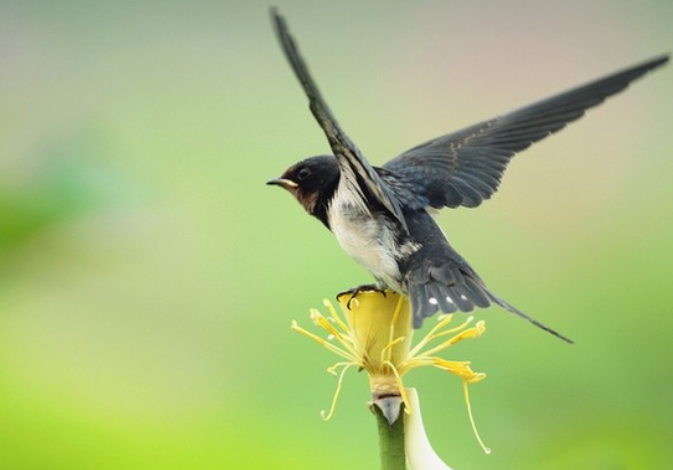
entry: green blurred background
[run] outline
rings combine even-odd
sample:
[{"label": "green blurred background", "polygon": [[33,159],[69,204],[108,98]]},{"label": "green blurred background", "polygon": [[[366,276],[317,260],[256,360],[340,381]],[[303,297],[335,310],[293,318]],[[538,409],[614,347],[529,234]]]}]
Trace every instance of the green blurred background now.
[{"label": "green blurred background", "polygon": [[[364,374],[349,375],[334,419],[323,423],[318,412],[329,405],[336,381],[324,371],[336,358],[288,329],[293,318],[308,327],[308,309],[343,289],[371,279],[339,249],[333,237],[283,192],[263,184],[301,157],[329,150],[270,29],[266,2],[38,2],[6,0],[0,3],[0,470],[67,469],[377,468],[375,421],[365,408],[368,392]],[[499,295],[578,342],[571,347],[497,308],[479,314],[489,325],[482,340],[462,343],[444,357],[473,360],[473,368],[489,376],[471,390],[476,421],[493,454],[484,456],[471,433],[459,380],[436,371],[414,371],[406,381],[420,390],[427,429],[437,452],[457,469],[669,469],[673,461],[673,375],[671,337],[673,333],[673,183],[673,69],[653,73],[567,130],[515,158],[496,197],[478,210],[443,211],[439,219],[454,244]],[[470,1],[278,2],[342,125],[373,163],[380,163],[417,143],[511,109],[672,49],[673,1],[472,2]]]}]

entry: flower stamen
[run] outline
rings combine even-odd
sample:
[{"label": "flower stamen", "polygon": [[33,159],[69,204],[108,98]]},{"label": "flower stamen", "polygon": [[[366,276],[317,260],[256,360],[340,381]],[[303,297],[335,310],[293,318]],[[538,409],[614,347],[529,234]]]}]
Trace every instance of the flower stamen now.
[{"label": "flower stamen", "polygon": [[469,397],[468,386],[468,379],[463,378],[463,388],[466,405],[473,432],[478,442],[486,454],[491,454],[491,448],[486,446],[481,438],[476,426],[472,411]]},{"label": "flower stamen", "polygon": [[[462,331],[456,335],[443,342],[437,346],[423,353],[424,356],[432,356],[438,352],[443,350],[465,339],[471,339],[479,337],[485,329],[484,322],[480,320],[475,327],[469,328]],[[437,338],[441,335],[436,335]]]},{"label": "flower stamen", "polygon": [[392,351],[393,347],[400,343],[405,342],[406,338],[402,336],[391,341],[382,349],[381,353],[381,357],[380,359],[382,363],[389,362],[391,361]]},{"label": "flower stamen", "polygon": [[346,359],[353,360],[356,358],[347,351],[340,348],[334,345],[328,341],[312,333],[299,326],[294,320],[291,327],[295,331],[304,335],[312,339],[322,346],[334,353]]},{"label": "flower stamen", "polygon": [[[414,356],[424,347],[436,337],[436,331],[440,330],[451,322],[453,315],[449,314],[442,318],[410,352],[411,355]],[[470,321],[471,316],[468,320]]]},{"label": "flower stamen", "polygon": [[311,318],[316,325],[321,327],[329,333],[340,340],[343,338],[342,334],[329,322],[327,318],[322,315],[321,313],[316,310],[311,310]]},{"label": "flower stamen", "polygon": [[327,308],[331,318],[335,319],[334,320],[344,333],[348,333],[349,331],[348,325],[344,322],[332,304],[326,298],[323,303]]},{"label": "flower stamen", "polygon": [[338,399],[341,392],[343,380],[344,376],[348,369],[356,364],[350,363],[346,363],[343,368],[338,378],[337,387],[334,394],[330,408],[328,413],[325,413],[325,410],[321,410],[320,415],[324,421],[330,420],[335,410]]}]

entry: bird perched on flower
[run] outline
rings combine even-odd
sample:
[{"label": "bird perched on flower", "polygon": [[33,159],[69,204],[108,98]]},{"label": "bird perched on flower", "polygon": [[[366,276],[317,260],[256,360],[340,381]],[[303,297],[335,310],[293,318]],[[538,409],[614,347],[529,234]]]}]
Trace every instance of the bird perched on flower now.
[{"label": "bird perched on flower", "polygon": [[445,207],[476,207],[495,193],[509,162],[516,154],[564,127],[610,96],[624,89],[635,79],[668,62],[669,56],[661,56],[530,105],[426,142],[406,151],[379,167],[372,166],[340,127],[323,99],[302,58],[282,16],[272,9],[272,19],[281,45],[309,100],[310,108],[326,136],[334,154],[307,158],[291,166],[280,177],[267,182],[287,189],[307,211],[333,232],[342,248],[372,274],[381,288],[388,287],[409,297],[412,305],[414,327],[420,327],[424,319],[440,310],[445,313],[466,312],[496,304],[570,343],[568,338],[547,327],[495,295],[474,270],[452,247],[428,211]]}]

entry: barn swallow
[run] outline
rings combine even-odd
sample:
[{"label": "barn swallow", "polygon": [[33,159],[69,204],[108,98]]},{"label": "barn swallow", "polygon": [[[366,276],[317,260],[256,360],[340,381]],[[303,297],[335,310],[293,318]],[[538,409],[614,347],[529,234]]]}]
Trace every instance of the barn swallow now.
[{"label": "barn swallow", "polygon": [[440,311],[444,313],[466,312],[496,304],[569,343],[570,339],[539,322],[495,295],[474,270],[452,247],[431,214],[440,208],[476,207],[495,193],[508,164],[515,154],[561,129],[610,96],[624,89],[634,80],[669,61],[668,55],[661,56],[527,106],[423,143],[404,152],[381,167],[372,166],[340,127],[321,95],[302,57],[283,17],[272,8],[272,21],[281,46],[309,101],[309,107],[326,136],[333,154],[310,157],[294,164],[279,177],[266,183],[281,186],[292,194],[304,209],[332,231],[343,249],[374,276],[379,288],[389,288],[410,297],[414,327],[419,329],[424,319]]}]

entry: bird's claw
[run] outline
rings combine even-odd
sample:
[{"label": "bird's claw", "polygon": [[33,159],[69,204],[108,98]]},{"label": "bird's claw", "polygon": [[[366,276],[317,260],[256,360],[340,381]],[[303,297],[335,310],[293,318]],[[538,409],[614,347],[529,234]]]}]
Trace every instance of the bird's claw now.
[{"label": "bird's claw", "polygon": [[375,284],[364,284],[349,289],[345,291],[338,293],[336,297],[338,301],[342,296],[347,295],[351,295],[346,304],[347,309],[350,310],[351,308],[351,302],[360,294],[366,292],[376,292],[381,293],[385,298],[386,294],[385,290]]}]

